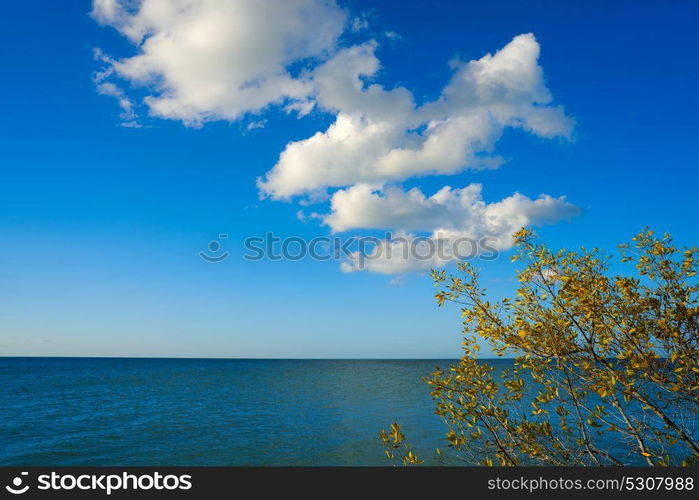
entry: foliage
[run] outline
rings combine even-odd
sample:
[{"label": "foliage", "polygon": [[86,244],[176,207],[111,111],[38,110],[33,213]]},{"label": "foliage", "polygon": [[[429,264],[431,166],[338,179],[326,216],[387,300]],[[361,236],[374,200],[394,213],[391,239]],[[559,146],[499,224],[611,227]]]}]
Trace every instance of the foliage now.
[{"label": "foliage", "polygon": [[399,461],[406,465],[415,465],[423,463],[412,451],[409,446],[405,442],[405,437],[397,423],[392,423],[391,429],[388,433],[384,430],[380,431],[379,435],[385,447],[385,453],[389,459]]},{"label": "foliage", "polygon": [[[554,252],[536,241],[529,229],[515,234],[516,252],[512,260],[522,264],[516,298],[490,303],[479,283],[479,274],[469,263],[459,265],[460,275],[448,275],[445,270],[433,272],[439,306],[451,301],[461,305],[465,335],[463,358],[447,371],[436,370],[428,380],[438,413],[449,424],[448,445],[466,460],[487,465],[621,465],[644,462],[650,465],[699,464],[699,444],[695,422],[699,405],[699,351],[697,285],[697,249],[677,250],[668,234],[659,239],[648,229],[634,237],[632,244],[621,246],[621,261],[635,265],[634,277],[610,274],[611,259],[596,249]],[[499,355],[515,356],[514,369],[501,371],[476,359],[481,338]],[[399,448],[393,448],[393,457],[407,463]]]}]

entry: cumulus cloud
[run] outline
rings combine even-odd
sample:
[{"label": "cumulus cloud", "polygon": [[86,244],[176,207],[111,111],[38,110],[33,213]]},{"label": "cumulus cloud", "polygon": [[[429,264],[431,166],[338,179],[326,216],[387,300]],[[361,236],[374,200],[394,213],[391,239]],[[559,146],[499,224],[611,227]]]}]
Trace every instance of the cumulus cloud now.
[{"label": "cumulus cloud", "polygon": [[557,198],[541,194],[536,200],[517,193],[497,202],[487,203],[483,200],[481,184],[472,184],[457,190],[447,186],[428,198],[418,187],[405,192],[397,187],[391,187],[381,192],[367,185],[358,185],[336,192],[331,201],[331,212],[322,219],[334,231],[346,231],[352,229],[399,229],[396,237],[379,242],[367,252],[356,252],[342,267],[347,272],[362,270],[391,274],[425,270],[436,267],[442,267],[451,261],[474,257],[486,251],[500,251],[509,249],[513,245],[512,234],[524,226],[550,224],[573,217],[579,213],[579,209],[562,196]]},{"label": "cumulus cloud", "polygon": [[416,106],[411,92],[404,88],[387,89],[375,83],[366,85],[366,81],[376,76],[381,64],[375,54],[377,44],[372,42],[342,50],[312,73],[312,82],[319,106],[336,114],[336,121],[324,132],[318,132],[308,139],[290,143],[281,154],[278,163],[258,184],[263,194],[279,200],[359,183],[381,183],[434,174],[455,174],[467,169],[495,168],[503,161],[491,152],[506,127],[517,127],[543,138],[570,137],[574,123],[560,106],[552,105],[552,95],[544,84],[543,72],[538,63],[540,47],[532,33],[516,37],[498,52],[467,63],[454,62],[455,72],[437,100]]},{"label": "cumulus cloud", "polygon": [[180,120],[191,125],[200,125],[207,120],[235,120],[249,112],[256,112],[274,103],[306,101],[312,90],[301,74],[292,74],[291,66],[310,58],[320,57],[332,50],[346,23],[346,12],[330,0],[142,0],[94,0],[92,17],[102,24],[112,26],[136,45],[137,53],[131,57],[111,61],[110,68],[116,76],[145,87],[151,92],[145,99],[151,114],[159,117]]},{"label": "cumulus cloud", "polygon": [[[375,40],[348,47],[340,47],[340,37],[346,29],[356,36],[367,31],[366,16],[353,17],[331,0],[94,0],[92,17],[100,23],[114,28],[134,45],[134,54],[119,59],[95,51],[104,68],[95,75],[97,92],[117,98],[125,124],[136,124],[136,108],[145,104],[151,116],[182,121],[192,127],[214,120],[234,121],[250,116],[245,132],[266,125],[264,111],[272,105],[301,117],[316,111],[335,117],[329,126],[304,139],[288,143],[273,167],[256,182],[261,196],[278,200],[296,200],[303,206],[330,200],[329,213],[296,214],[300,220],[318,219],[333,231],[388,229],[401,236],[398,240],[380,241],[367,254],[358,253],[342,265],[345,271],[367,270],[390,274],[440,267],[459,257],[453,250],[454,240],[490,238],[493,249],[503,250],[512,245],[511,235],[522,226],[553,223],[577,214],[577,208],[563,198],[540,195],[536,200],[517,193],[497,202],[485,203],[479,183],[456,189],[446,186],[428,197],[418,188],[405,191],[399,183],[410,178],[496,168],[503,163],[494,148],[506,128],[518,128],[540,138],[571,137],[574,121],[554,102],[539,64],[540,46],[533,34],[518,35],[498,51],[468,62],[451,61],[452,74],[435,100],[419,103],[407,87],[388,88],[378,82],[382,69]],[[437,243],[449,248],[426,258],[384,258],[386,254],[402,255],[406,246],[423,253]],[[141,89],[138,100],[122,89]]]},{"label": "cumulus cloud", "polygon": [[377,242],[371,247],[353,252],[341,265],[341,270],[346,273],[365,271],[379,274],[394,275],[398,276],[409,273],[427,271],[431,269],[443,267],[453,260],[452,256],[446,253],[444,241],[416,235],[412,233],[396,232],[389,238]]},{"label": "cumulus cloud", "polygon": [[335,233],[354,229],[383,229],[398,228],[404,230],[426,231],[445,230],[463,230],[470,227],[473,235],[501,233],[504,221],[513,225],[515,231],[528,223],[552,223],[576,214],[578,209],[563,197],[556,198],[543,194],[534,200],[517,193],[498,202],[488,204],[482,199],[482,185],[474,183],[457,190],[447,185],[428,198],[418,187],[407,191],[395,186],[390,186],[382,191],[373,189],[370,185],[361,184],[336,191],[331,200],[331,212],[322,219]]}]

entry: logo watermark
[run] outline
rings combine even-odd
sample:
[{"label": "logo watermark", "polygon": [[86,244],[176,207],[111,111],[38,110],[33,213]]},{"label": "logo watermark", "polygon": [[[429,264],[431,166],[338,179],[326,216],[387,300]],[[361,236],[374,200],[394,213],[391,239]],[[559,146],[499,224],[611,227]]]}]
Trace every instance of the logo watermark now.
[{"label": "logo watermark", "polygon": [[[245,251],[242,258],[247,261],[296,261],[305,260],[350,262],[353,268],[361,270],[374,261],[414,261],[437,264],[453,261],[465,261],[477,258],[481,260],[490,261],[499,258],[499,240],[491,236],[476,238],[462,236],[452,237],[440,234],[433,236],[423,236],[387,233],[380,237],[374,236],[320,236],[309,239],[294,235],[282,237],[268,231],[264,236],[250,236],[244,239],[243,244]],[[229,257],[230,253],[222,251],[221,240],[228,239],[228,234],[218,234],[218,239],[210,242],[206,250],[199,252],[199,256],[204,260],[211,263],[221,262]]]},{"label": "logo watermark", "polygon": [[205,251],[200,251],[199,256],[208,263],[216,263],[221,262],[229,257],[230,253],[222,250],[221,240],[227,240],[229,235],[225,233],[220,233],[217,240],[210,241]]},{"label": "logo watermark", "polygon": [[21,472],[20,476],[14,477],[10,485],[5,486],[5,489],[12,494],[17,495],[26,493],[29,489],[29,484],[23,486],[24,476],[28,476],[28,472]]},{"label": "logo watermark", "polygon": [[[48,474],[41,474],[36,477],[36,489],[42,491],[70,491],[74,490],[87,491],[100,491],[110,496],[114,491],[132,491],[153,490],[166,492],[176,490],[189,490],[193,488],[192,476],[188,474],[163,474],[159,472],[134,474],[128,472],[105,474],[68,474],[52,472]],[[21,472],[20,476],[13,478],[10,485],[5,486],[6,491],[14,495],[22,495],[30,489],[30,485],[24,483],[29,481],[28,472]]]}]

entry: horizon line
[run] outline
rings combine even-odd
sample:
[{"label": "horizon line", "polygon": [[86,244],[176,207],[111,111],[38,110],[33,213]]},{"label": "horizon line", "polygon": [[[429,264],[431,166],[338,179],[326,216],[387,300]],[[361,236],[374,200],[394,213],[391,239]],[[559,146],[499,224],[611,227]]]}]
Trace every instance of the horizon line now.
[{"label": "horizon line", "polygon": [[[254,361],[416,361],[443,360],[458,361],[460,357],[452,358],[446,357],[442,358],[438,357],[412,358],[391,358],[381,357],[373,358],[369,357],[355,358],[305,357],[290,358],[278,357],[205,357],[173,356],[77,356],[66,355],[64,356],[58,355],[54,356],[48,355],[0,355],[0,359],[25,359],[29,358],[52,359],[149,359],[174,360],[178,359],[185,360],[239,360],[243,361],[247,360]],[[515,359],[511,357],[486,357],[477,359],[487,360],[508,359]]]}]

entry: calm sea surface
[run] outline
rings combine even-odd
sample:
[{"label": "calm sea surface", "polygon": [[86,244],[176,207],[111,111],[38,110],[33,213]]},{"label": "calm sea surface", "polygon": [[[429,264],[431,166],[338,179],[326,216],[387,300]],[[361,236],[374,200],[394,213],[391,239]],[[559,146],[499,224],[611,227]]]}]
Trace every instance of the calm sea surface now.
[{"label": "calm sea surface", "polygon": [[[447,369],[452,360],[248,360],[61,358],[0,358],[0,465],[389,465],[377,433],[397,420],[420,457],[429,465],[461,465],[446,453],[438,457],[436,447],[445,448],[446,426],[435,413],[427,385],[421,379],[438,366]],[[512,367],[512,360],[488,360],[497,371]],[[603,443],[612,453],[625,453],[624,443]],[[533,387],[526,400],[536,395]]]},{"label": "calm sea surface", "polygon": [[388,465],[376,433],[394,421],[399,421],[415,446],[429,462],[436,461],[435,447],[444,447],[445,424],[434,413],[427,386],[420,380],[437,365],[445,367],[452,361],[291,360],[102,359],[74,358],[0,358],[0,465]]}]

